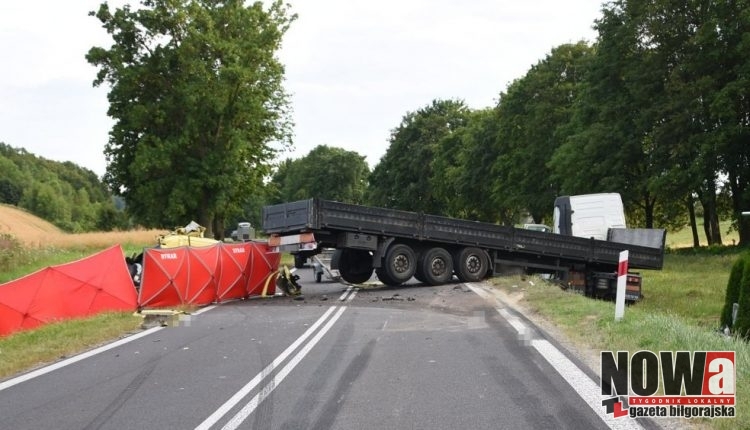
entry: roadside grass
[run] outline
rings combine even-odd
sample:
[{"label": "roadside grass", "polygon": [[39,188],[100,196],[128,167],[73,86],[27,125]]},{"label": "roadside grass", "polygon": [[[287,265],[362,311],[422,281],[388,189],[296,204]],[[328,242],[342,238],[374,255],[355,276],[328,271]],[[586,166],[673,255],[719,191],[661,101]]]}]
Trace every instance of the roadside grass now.
[{"label": "roadside grass", "polygon": [[[65,357],[77,354],[102,344],[138,331],[143,319],[134,315],[134,312],[112,312],[99,314],[88,318],[66,320],[42,326],[35,329],[19,332],[0,338],[0,379],[53,362]],[[30,248],[26,246],[0,249],[0,252],[12,252],[12,259],[0,272],[0,284],[28,275],[48,266],[69,263],[89,256],[110,247],[113,243],[93,243],[82,240],[64,249],[52,247],[40,248]],[[122,244],[124,256],[141,252],[144,247],[153,246],[153,242],[137,242],[143,239],[138,232],[135,239],[127,240]]]},{"label": "roadside grass", "polygon": [[0,337],[0,380],[7,378],[20,372],[39,367],[94,348],[104,343],[108,343],[115,339],[120,338],[140,330],[140,325],[143,321],[140,317],[134,316],[134,312],[109,312],[82,319],[73,319],[45,325],[36,329],[18,332],[5,337]]},{"label": "roadside grass", "polygon": [[638,303],[637,307],[650,312],[662,312],[669,309],[674,314],[686,317],[694,325],[708,329],[718,329],[720,313],[724,304],[726,286],[732,266],[739,256],[737,249],[731,252],[719,255],[668,253],[665,257],[664,267],[661,271],[651,270],[640,271],[644,281],[642,288],[644,299]]},{"label": "roadside grass", "polygon": [[731,266],[739,254],[731,253],[723,255],[689,255],[669,254],[665,255],[665,265],[663,271],[643,271],[644,300],[627,307],[622,321],[614,322],[614,302],[591,299],[562,290],[557,286],[533,277],[531,283],[516,276],[493,278],[493,285],[510,296],[521,297],[517,304],[527,310],[530,318],[538,318],[562,331],[573,344],[598,360],[599,351],[629,351],[633,353],[640,350],[663,351],[689,351],[730,350],[736,353],[736,385],[737,417],[729,419],[703,419],[679,420],[686,425],[724,430],[750,427],[750,345],[744,341],[721,335],[718,331],[719,317],[724,300],[724,293]]},{"label": "roadside grass", "polygon": [[[15,333],[5,337],[0,337],[0,380],[21,372],[91,349],[101,344],[140,331],[140,326],[143,322],[142,317],[134,316],[134,312],[113,312],[100,314],[89,318],[67,320],[45,325],[35,329]],[[0,284],[28,275],[48,266],[69,263],[89,256],[110,247],[112,243],[94,243],[84,240],[64,249],[51,247],[43,248],[13,247],[14,262],[22,262],[18,264],[11,264],[0,272]],[[142,252],[144,248],[154,246],[154,242],[149,241],[143,242],[143,237],[138,235],[139,239],[123,241],[122,245],[124,257]],[[289,254],[282,254],[281,263],[293,268],[294,258]],[[183,306],[174,310],[191,313],[195,307]],[[27,256],[23,258],[16,258],[22,254]]]}]

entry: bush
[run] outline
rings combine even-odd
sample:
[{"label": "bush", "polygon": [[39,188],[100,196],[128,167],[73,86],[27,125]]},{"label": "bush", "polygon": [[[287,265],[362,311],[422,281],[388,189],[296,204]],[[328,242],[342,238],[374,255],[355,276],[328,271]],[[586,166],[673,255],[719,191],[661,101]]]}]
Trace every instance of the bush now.
[{"label": "bush", "polygon": [[745,262],[749,257],[747,256],[740,256],[732,267],[726,290],[725,303],[721,314],[720,323],[720,328],[728,327],[732,328],[732,316],[733,304],[738,302],[740,293],[740,289],[742,281]]},{"label": "bush", "polygon": [[738,301],[739,305],[738,313],[733,332],[746,339],[750,338],[750,257],[746,257],[744,265]]}]

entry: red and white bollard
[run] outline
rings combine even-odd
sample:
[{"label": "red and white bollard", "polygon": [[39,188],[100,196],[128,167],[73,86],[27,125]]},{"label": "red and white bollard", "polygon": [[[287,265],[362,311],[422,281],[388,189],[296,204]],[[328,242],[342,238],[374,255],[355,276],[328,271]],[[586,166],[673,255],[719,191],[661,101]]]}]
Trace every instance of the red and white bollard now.
[{"label": "red and white bollard", "polygon": [[624,317],[625,301],[628,267],[628,251],[621,251],[619,258],[618,273],[615,310],[615,320],[619,321]]}]

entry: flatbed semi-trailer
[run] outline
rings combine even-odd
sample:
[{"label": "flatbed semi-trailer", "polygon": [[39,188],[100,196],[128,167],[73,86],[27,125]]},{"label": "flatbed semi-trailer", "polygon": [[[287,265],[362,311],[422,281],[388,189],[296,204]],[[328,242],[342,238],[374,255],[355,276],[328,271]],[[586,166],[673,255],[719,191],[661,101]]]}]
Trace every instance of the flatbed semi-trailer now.
[{"label": "flatbed semi-trailer", "polygon": [[[610,237],[619,241],[591,239],[413,212],[349,204],[320,199],[310,199],[263,207],[263,231],[270,236],[269,243],[283,251],[290,251],[301,256],[311,256],[325,248],[336,248],[332,263],[345,281],[355,284],[365,282],[375,273],[380,281],[388,285],[398,285],[414,277],[423,282],[434,285],[450,282],[454,275],[463,282],[474,282],[503,271],[508,266],[518,267],[530,273],[551,273],[565,286],[590,296],[610,298],[614,296],[620,252],[628,250],[630,269],[661,269],[663,265],[665,231],[656,229],[611,229]],[[639,273],[629,273],[627,300],[637,300],[641,297]]]}]

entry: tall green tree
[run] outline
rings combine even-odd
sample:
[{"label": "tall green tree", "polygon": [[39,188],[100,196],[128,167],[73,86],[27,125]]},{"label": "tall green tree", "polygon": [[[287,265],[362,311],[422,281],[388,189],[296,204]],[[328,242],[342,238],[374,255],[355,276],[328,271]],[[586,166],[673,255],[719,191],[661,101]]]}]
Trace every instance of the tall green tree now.
[{"label": "tall green tree", "polygon": [[616,0],[605,4],[602,11],[602,18],[595,22],[598,35],[594,54],[587,63],[586,81],[580,90],[571,119],[566,140],[555,152],[550,164],[556,181],[560,182],[562,193],[569,194],[600,192],[619,192],[629,212],[631,224],[651,227],[672,220],[672,216],[659,216],[666,211],[672,214],[677,206],[684,212],[684,202],[690,188],[678,181],[672,181],[671,185],[682,185],[679,190],[656,185],[653,180],[661,176],[665,168],[664,159],[658,156],[655,146],[655,127],[664,120],[661,107],[665,102],[668,58],[648,29],[647,3],[656,2]]},{"label": "tall green tree", "polygon": [[499,120],[499,112],[497,108],[487,108],[471,112],[467,125],[456,131],[461,140],[457,156],[457,166],[452,169],[447,176],[446,181],[451,183],[453,191],[453,196],[447,195],[453,206],[452,215],[460,217],[479,221],[508,223],[517,218],[514,208],[504,202],[499,202],[492,198],[492,168],[497,156],[496,148]]},{"label": "tall green tree", "polygon": [[[640,56],[635,46],[635,31],[627,25],[620,9],[611,3],[603,11],[603,18],[595,25],[599,33],[595,54],[588,63],[588,79],[581,89],[569,127],[569,134],[564,144],[555,151],[550,165],[553,169],[555,182],[560,183],[562,194],[576,194],[598,192],[620,192],[627,206],[640,198],[645,186],[645,165],[646,157],[642,150],[642,141],[645,131],[639,127],[638,113],[633,110],[639,101],[629,85],[635,66],[639,64]],[[652,205],[652,197],[644,196],[648,207]]]},{"label": "tall green tree", "polygon": [[650,110],[657,119],[654,123],[652,143],[658,164],[662,166],[662,170],[653,180],[654,185],[676,191],[675,185],[683,190],[675,195],[697,196],[703,208],[705,233],[709,244],[721,244],[721,233],[719,227],[719,206],[717,198],[720,183],[715,122],[711,117],[710,104],[726,73],[716,66],[717,52],[713,38],[709,36],[714,30],[714,3],[700,0],[678,2],[674,1],[651,2],[630,0],[627,11],[639,29],[639,39],[648,41],[648,48],[658,63],[664,82],[664,95],[651,104]]},{"label": "tall green tree", "polygon": [[369,170],[365,157],[355,152],[320,144],[304,157],[294,160],[288,159],[281,163],[271,182],[277,193],[276,201],[280,202],[312,198],[316,197],[350,203],[363,204]]},{"label": "tall green tree", "polygon": [[498,107],[498,132],[496,146],[497,157],[494,164],[492,177],[493,188],[492,199],[500,205],[504,204],[513,207],[519,213],[528,212],[537,223],[551,215],[554,199],[560,194],[561,184],[553,179],[548,163],[556,149],[562,145],[566,136],[565,127],[570,120],[572,110],[581,84],[585,78],[585,63],[594,50],[585,42],[580,43],[562,45],[553,49],[549,55],[530,69],[525,76],[513,82],[508,88],[507,93],[501,95]]},{"label": "tall green tree", "polygon": [[699,42],[706,41],[711,53],[705,60],[705,67],[713,72],[716,90],[712,95],[709,106],[711,118],[715,125],[716,147],[719,169],[727,179],[732,198],[732,215],[738,227],[741,246],[750,246],[750,219],[740,214],[750,209],[750,127],[750,58],[747,54],[750,50],[750,2],[746,0],[718,1],[711,5],[711,18],[697,35]]},{"label": "tall green tree", "polygon": [[92,47],[85,58],[99,69],[93,85],[109,84],[109,115],[115,120],[105,151],[107,162],[105,180],[114,191],[126,199],[128,210],[138,222],[148,226],[182,225],[193,218],[209,229],[221,230],[226,216],[241,206],[243,197],[254,192],[270,172],[270,164],[277,151],[291,141],[288,97],[283,87],[284,68],[276,56],[284,34],[294,18],[281,1],[272,1],[266,9],[261,1],[247,5],[243,0],[143,0],[139,8],[122,7],[112,12],[106,1],[93,13],[114,42],[110,48]]},{"label": "tall green tree", "polygon": [[[433,170],[433,162],[441,149],[440,142],[464,126],[471,110],[461,100],[433,100],[431,104],[416,111],[407,113],[403,118],[400,125],[392,131],[389,148],[374,169],[370,177],[367,200],[373,205],[405,210],[419,211],[435,214],[443,214],[447,212],[445,202],[435,194],[433,186],[437,178],[442,178],[445,172]],[[452,165],[455,160],[451,160],[445,166]],[[445,143],[452,147],[452,143]]]}]

